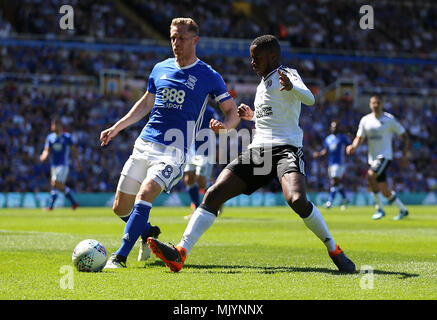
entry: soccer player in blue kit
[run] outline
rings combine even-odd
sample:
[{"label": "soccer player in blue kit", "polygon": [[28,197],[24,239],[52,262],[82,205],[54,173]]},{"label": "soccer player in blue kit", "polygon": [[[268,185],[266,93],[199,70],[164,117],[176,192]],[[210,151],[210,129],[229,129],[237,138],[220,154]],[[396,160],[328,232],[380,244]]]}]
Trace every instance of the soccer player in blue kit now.
[{"label": "soccer player in blue kit", "polygon": [[[206,189],[209,179],[211,175],[215,159],[209,159],[209,154],[210,148],[203,148],[204,143],[211,143],[208,138],[207,132],[202,131],[205,130],[209,130],[209,122],[213,119],[220,119],[220,117],[214,108],[208,105],[207,105],[201,126],[202,134],[201,132],[202,137],[197,137],[191,148],[184,171],[184,184],[186,185],[188,193],[192,202],[192,203],[196,209],[200,204],[200,189]],[[185,217],[187,220],[191,215],[191,214]],[[215,143],[210,146],[215,148]]]},{"label": "soccer player in blue kit", "polygon": [[134,105],[126,115],[109,128],[100,133],[101,146],[108,144],[120,131],[137,122],[150,113],[150,118],[136,141],[131,155],[123,167],[117,189],[113,206],[114,211],[126,224],[123,234],[121,247],[108,260],[106,268],[126,268],[126,260],[136,241],[141,236],[139,260],[146,260],[150,255],[150,250],[147,245],[147,237],[160,232],[154,230],[148,221],[153,202],[162,191],[168,192],[182,178],[186,153],[200,128],[207,103],[210,97],[216,101],[225,115],[223,122],[211,118],[209,126],[216,133],[237,127],[239,120],[236,104],[230,95],[222,77],[210,66],[197,58],[196,47],[199,40],[199,29],[197,23],[190,18],[174,18],[170,26],[170,37],[174,58],[170,58],[156,64],[150,74],[146,93]]},{"label": "soccer player in blue kit", "polygon": [[345,170],[346,146],[351,143],[349,138],[345,135],[339,132],[339,123],[336,121],[332,121],[330,125],[330,130],[331,134],[324,139],[323,146],[324,147],[321,151],[312,153],[314,158],[318,158],[328,154],[328,161],[329,163],[328,172],[330,180],[330,192],[328,200],[325,205],[325,208],[330,208],[335,198],[337,191],[339,192],[342,198],[342,202],[341,209],[344,210],[347,204],[347,200],[343,185],[342,186],[341,180],[344,174]]},{"label": "soccer player in blue kit", "polygon": [[78,204],[74,198],[71,189],[65,184],[68,176],[69,170],[70,154],[71,152],[75,160],[77,169],[80,171],[81,167],[78,157],[78,151],[74,144],[71,134],[63,131],[62,124],[58,117],[51,120],[51,132],[46,139],[44,149],[40,156],[40,161],[44,163],[50,156],[51,172],[51,193],[49,206],[45,210],[53,210],[58,194],[58,190],[64,193],[66,197],[70,200],[73,210],[77,208]]}]

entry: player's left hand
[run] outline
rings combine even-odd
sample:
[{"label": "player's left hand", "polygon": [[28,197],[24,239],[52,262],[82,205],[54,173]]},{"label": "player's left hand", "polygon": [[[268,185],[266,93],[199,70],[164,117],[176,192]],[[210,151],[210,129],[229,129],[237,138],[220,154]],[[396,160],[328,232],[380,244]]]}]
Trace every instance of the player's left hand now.
[{"label": "player's left hand", "polygon": [[293,87],[293,85],[290,80],[288,76],[283,72],[279,69],[278,70],[279,78],[279,82],[281,86],[280,91],[287,90],[285,91],[290,91]]},{"label": "player's left hand", "polygon": [[225,124],[215,119],[211,119],[209,125],[210,129],[214,131],[217,135],[218,134],[220,130],[225,130],[229,129],[225,126]]}]

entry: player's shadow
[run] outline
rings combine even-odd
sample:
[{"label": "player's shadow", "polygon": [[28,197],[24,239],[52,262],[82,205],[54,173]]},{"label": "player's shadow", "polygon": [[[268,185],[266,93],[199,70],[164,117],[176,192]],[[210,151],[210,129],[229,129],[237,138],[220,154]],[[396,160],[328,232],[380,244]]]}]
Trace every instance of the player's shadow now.
[{"label": "player's shadow", "polygon": [[[253,266],[231,265],[196,265],[188,264],[183,267],[193,271],[198,271],[204,273],[212,273],[217,274],[221,273],[226,274],[235,274],[251,272],[253,271],[260,274],[292,273],[310,273],[314,272],[323,273],[334,275],[343,275],[351,273],[339,272],[338,270],[325,268],[313,267],[303,267],[281,266],[274,267],[270,266],[262,267],[264,266]],[[405,279],[419,276],[419,274],[415,274],[403,272],[398,272],[379,270],[373,270],[373,273],[379,275],[388,275],[399,276],[399,279]],[[166,266],[162,261],[155,261],[149,265],[151,266],[155,265]],[[354,275],[361,275],[368,274],[368,270],[362,273],[358,270]]]}]

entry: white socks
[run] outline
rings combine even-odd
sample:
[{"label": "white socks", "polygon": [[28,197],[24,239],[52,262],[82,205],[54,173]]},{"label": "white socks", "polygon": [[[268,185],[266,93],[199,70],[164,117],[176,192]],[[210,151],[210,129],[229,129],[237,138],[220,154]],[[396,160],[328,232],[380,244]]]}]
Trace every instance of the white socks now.
[{"label": "white socks", "polygon": [[[407,209],[403,203],[397,196],[396,192],[394,191],[392,191],[392,195],[386,200],[391,204],[393,204],[397,207],[402,211],[406,211]],[[374,198],[375,204],[375,208],[378,209],[376,210],[381,209],[382,211],[383,207],[379,191],[378,193],[372,193]]]},{"label": "white socks", "polygon": [[[216,218],[214,214],[200,207],[198,207],[193,214],[188,223],[181,240],[178,245],[186,249],[187,253],[188,254],[199,239],[213,224]],[[311,230],[324,244],[329,252],[334,252],[336,249],[336,245],[320,212],[316,206],[312,203],[313,207],[311,214],[307,218],[302,219],[309,230]],[[392,199],[393,203],[401,210],[406,210],[406,209],[402,202],[393,194]],[[378,193],[373,193],[375,200],[376,207],[382,209],[382,204]]]},{"label": "white socks", "polygon": [[407,209],[403,203],[397,196],[397,195],[395,191],[392,191],[392,196],[387,200],[391,203],[395,205],[402,211],[407,211]]},{"label": "white socks", "polygon": [[[181,240],[178,245],[186,249],[188,254],[199,239],[211,226],[214,222],[216,218],[214,214],[209,212],[204,209],[199,207],[195,211],[189,221]],[[332,252],[336,250],[336,245],[318,208],[313,203],[313,209],[311,213],[308,217],[303,219],[305,224],[326,246],[329,252]]]},{"label": "white socks", "polygon": [[209,228],[214,222],[216,218],[214,214],[209,212],[202,208],[198,207],[193,214],[190,219],[180,242],[178,245],[181,246],[187,250],[187,254],[189,253],[196,242],[197,242],[204,232],[206,232]]},{"label": "white socks", "polygon": [[330,253],[336,250],[336,244],[329,232],[326,224],[320,212],[317,207],[313,203],[313,209],[311,213],[308,217],[304,218],[303,220],[306,226],[324,243]]}]

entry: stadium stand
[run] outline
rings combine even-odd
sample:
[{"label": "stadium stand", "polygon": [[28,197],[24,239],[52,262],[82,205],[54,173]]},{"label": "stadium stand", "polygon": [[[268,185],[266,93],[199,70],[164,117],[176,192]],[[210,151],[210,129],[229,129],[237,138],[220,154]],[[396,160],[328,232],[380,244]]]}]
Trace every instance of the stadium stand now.
[{"label": "stadium stand", "polygon": [[[367,2],[360,0],[341,0],[337,1],[327,0],[294,1],[242,0],[238,1],[226,0],[218,3],[205,0],[168,0],[164,2],[156,0],[144,1],[137,0],[111,1],[78,0],[69,2],[75,9],[77,25],[74,31],[69,31],[68,35],[96,37],[94,38],[142,39],[144,35],[141,28],[130,19],[121,15],[119,11],[120,2],[129,7],[157,30],[166,39],[168,35],[168,26],[173,16],[191,16],[198,21],[204,37],[249,39],[261,34],[270,33],[290,42],[293,47],[300,48],[361,51],[428,55],[436,53],[435,43],[436,39],[435,30],[437,26],[437,7],[433,1],[379,1],[372,4],[377,28],[363,32],[358,26],[359,8]],[[23,34],[61,35],[63,31],[54,27],[59,19],[59,2],[54,0],[3,1],[4,11],[12,22],[12,32]],[[415,31],[411,37],[411,30]]]}]

